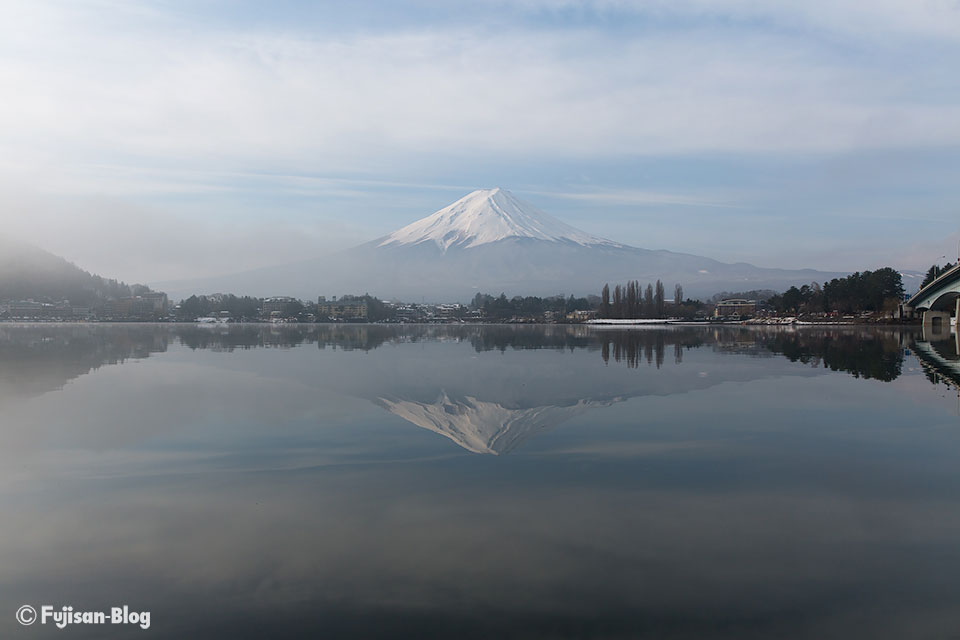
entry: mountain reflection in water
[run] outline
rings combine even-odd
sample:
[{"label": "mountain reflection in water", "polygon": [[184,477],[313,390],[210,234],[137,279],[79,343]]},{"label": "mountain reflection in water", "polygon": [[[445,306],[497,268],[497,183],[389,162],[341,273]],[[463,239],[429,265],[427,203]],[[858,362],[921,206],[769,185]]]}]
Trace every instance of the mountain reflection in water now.
[{"label": "mountain reflection in water", "polygon": [[[60,388],[71,379],[102,367],[167,351],[171,342],[196,350],[222,352],[262,348],[289,348],[314,344],[321,349],[373,351],[388,345],[442,342],[469,345],[477,353],[512,350],[597,351],[605,364],[620,364],[635,370],[645,364],[660,369],[682,367],[685,354],[698,349],[735,357],[782,358],[807,368],[784,368],[785,375],[810,375],[820,368],[844,372],[859,378],[891,381],[900,376],[907,347],[920,337],[913,331],[848,328],[685,327],[614,329],[559,325],[546,327],[383,325],[240,325],[213,327],[186,325],[0,325],[0,395],[36,395]],[[638,396],[675,394],[704,388],[727,381],[744,381],[770,372],[732,367],[729,360],[717,360],[700,367],[696,376],[680,370],[666,371],[641,383],[613,372],[596,372],[588,379],[552,365],[524,371],[501,370],[498,363],[422,367],[399,382],[394,371],[365,369],[324,382],[342,393],[365,398],[410,423],[444,436],[470,452],[500,455],[511,451],[535,434],[558,425],[593,408],[606,407]],[[948,379],[949,369],[939,372],[940,379]]]},{"label": "mountain reflection in water", "polygon": [[[587,382],[548,368],[536,374],[550,381],[551,394],[539,396],[479,398],[459,388],[451,378],[434,379],[428,374],[419,378],[423,384],[414,397],[378,396],[375,402],[409,422],[445,436],[471,452],[506,454],[538,432],[555,426],[592,408],[604,407],[639,396],[682,393],[733,380],[743,381],[760,371],[735,372],[721,368],[712,370],[719,362],[701,368],[696,377],[670,370],[640,386],[618,374],[601,384],[602,376]],[[856,377],[889,381],[900,375],[904,356],[903,335],[809,330],[801,332],[685,329],[662,330],[595,330],[586,336],[576,331],[555,335],[521,332],[471,336],[471,342],[478,351],[493,349],[554,348],[599,348],[604,362],[620,363],[636,369],[644,362],[657,368],[681,365],[686,350],[705,348],[719,353],[752,357],[785,357],[792,362],[849,373]],[[532,404],[537,397],[545,404]]]},{"label": "mountain reflection in water", "polygon": [[[0,637],[61,637],[61,630],[19,627],[12,613],[23,603],[102,609],[122,604],[152,612],[151,638],[447,637],[468,638],[943,638],[960,629],[960,559],[955,542],[960,535],[960,427],[955,390],[959,361],[955,337],[932,342],[912,330],[837,328],[660,327],[644,328],[326,325],[201,327],[190,325],[0,325],[0,406],[4,444],[0,451]],[[64,631],[74,638],[129,637],[131,629],[77,626]]]}]

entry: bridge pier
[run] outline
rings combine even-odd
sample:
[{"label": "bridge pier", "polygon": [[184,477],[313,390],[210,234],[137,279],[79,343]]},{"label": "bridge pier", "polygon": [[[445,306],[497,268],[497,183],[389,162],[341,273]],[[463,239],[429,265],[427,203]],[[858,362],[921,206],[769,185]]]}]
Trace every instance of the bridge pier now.
[{"label": "bridge pier", "polygon": [[949,337],[950,333],[950,313],[945,311],[938,311],[926,310],[923,313],[922,330],[925,341],[931,341],[941,340]]}]

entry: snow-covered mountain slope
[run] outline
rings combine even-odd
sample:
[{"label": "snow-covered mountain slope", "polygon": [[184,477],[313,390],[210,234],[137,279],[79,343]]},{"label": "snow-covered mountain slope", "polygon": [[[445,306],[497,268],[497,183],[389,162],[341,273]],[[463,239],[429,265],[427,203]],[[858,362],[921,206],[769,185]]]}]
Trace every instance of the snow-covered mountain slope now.
[{"label": "snow-covered mountain slope", "polygon": [[366,292],[384,299],[435,302],[468,302],[478,292],[513,295],[599,294],[604,283],[614,284],[637,279],[642,285],[661,280],[670,291],[678,283],[689,296],[705,298],[722,291],[778,290],[827,280],[845,274],[805,270],[768,269],[745,263],[724,263],[705,257],[663,250],[644,249],[613,242],[576,229],[523,202],[501,188],[475,191],[446,207],[385,236],[341,252],[289,264],[203,280],[160,283],[155,285],[176,298],[198,293],[229,292],[258,296],[291,295],[314,300],[316,296]]},{"label": "snow-covered mountain slope", "polygon": [[513,238],[527,238],[552,242],[569,243],[586,246],[600,246],[621,247],[625,246],[583,232],[552,217],[529,204],[518,199],[510,192],[500,188],[477,190],[431,215],[416,221],[375,242],[380,247],[393,247],[431,243],[445,251],[452,248],[469,248]]}]

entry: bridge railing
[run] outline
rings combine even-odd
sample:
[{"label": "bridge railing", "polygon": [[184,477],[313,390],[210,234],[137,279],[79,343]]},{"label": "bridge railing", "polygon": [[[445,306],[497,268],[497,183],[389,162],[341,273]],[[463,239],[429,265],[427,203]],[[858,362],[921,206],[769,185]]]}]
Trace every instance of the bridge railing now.
[{"label": "bridge railing", "polygon": [[942,284],[945,278],[960,274],[960,261],[959,259],[957,265],[942,273],[932,281],[923,287],[907,301],[907,304],[912,307],[916,306],[914,301],[921,299],[933,291],[937,290]]}]

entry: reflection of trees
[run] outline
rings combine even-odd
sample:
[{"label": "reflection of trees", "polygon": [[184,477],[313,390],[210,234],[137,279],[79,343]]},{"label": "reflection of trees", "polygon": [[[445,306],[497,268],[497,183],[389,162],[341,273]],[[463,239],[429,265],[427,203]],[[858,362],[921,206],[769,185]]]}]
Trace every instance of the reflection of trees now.
[{"label": "reflection of trees", "polygon": [[857,377],[889,381],[899,376],[902,368],[904,334],[897,331],[837,328],[806,328],[799,330],[784,330],[779,328],[723,327],[668,327],[635,329],[595,329],[587,326],[423,325],[324,324],[320,325],[238,325],[221,326],[175,325],[161,329],[176,336],[182,344],[192,349],[230,350],[261,347],[290,348],[302,344],[316,343],[319,348],[371,351],[387,343],[446,342],[468,343],[478,352],[513,349],[599,350],[605,362],[613,361],[634,369],[644,362],[661,368],[671,351],[674,364],[682,362],[684,351],[709,345],[718,352],[757,357],[783,356],[792,361],[847,372]]},{"label": "reflection of trees", "polygon": [[648,365],[655,365],[658,369],[663,365],[668,347],[672,347],[674,364],[682,363],[683,350],[702,346],[705,342],[714,340],[717,334],[709,332],[694,328],[677,329],[607,330],[594,334],[594,338],[600,341],[601,358],[608,364],[611,358],[616,362],[623,362],[629,368],[637,368],[644,359]]},{"label": "reflection of trees", "polygon": [[297,324],[273,325],[235,324],[231,325],[175,325],[173,331],[182,343],[192,349],[228,350],[261,347],[291,347],[306,343],[316,343],[320,349],[331,348],[349,350],[373,350],[387,343],[446,342],[467,342],[477,351],[516,349],[560,349],[589,348],[594,342],[592,333],[589,328],[581,326],[427,325],[324,324],[318,325]]},{"label": "reflection of trees", "polygon": [[764,336],[762,344],[769,351],[782,355],[792,361],[817,366],[821,365],[834,371],[845,371],[856,377],[886,381],[892,381],[901,375],[904,354],[898,334],[881,332],[868,334],[818,331],[802,331],[794,333],[776,334]]},{"label": "reflection of trees", "polygon": [[493,350],[505,351],[507,349],[552,349],[559,350],[594,347],[594,336],[588,327],[560,325],[556,326],[487,326],[470,327],[469,340],[477,352]]},{"label": "reflection of trees", "polygon": [[252,324],[233,324],[229,325],[175,325],[173,330],[181,343],[192,349],[207,349],[217,351],[231,351],[236,349],[267,348],[290,348],[305,344],[317,343],[320,348],[332,347],[347,350],[372,350],[389,341],[407,341],[414,338],[418,331],[405,331],[406,327],[350,324],[340,325],[290,324],[274,325]]},{"label": "reflection of trees", "polygon": [[261,347],[291,347],[306,343],[316,343],[320,349],[327,348],[370,351],[388,343],[394,344],[423,342],[467,342],[478,352],[493,350],[554,348],[559,349],[588,348],[593,342],[592,335],[588,327],[560,326],[447,325],[383,325],[365,324],[277,325],[238,325],[187,326],[177,325],[174,330],[181,342],[192,349],[228,350]]},{"label": "reflection of trees", "polygon": [[[9,388],[53,389],[104,364],[122,362],[129,358],[144,358],[153,353],[166,351],[171,341],[195,350],[231,351],[235,349],[287,348],[314,343],[320,348],[372,351],[383,345],[424,342],[454,342],[468,345],[478,352],[535,349],[572,350],[598,350],[605,363],[614,362],[635,368],[645,361],[650,366],[661,367],[672,353],[672,362],[680,364],[687,350],[708,347],[718,353],[754,357],[785,357],[789,360],[849,373],[857,377],[891,381],[901,374],[905,334],[896,331],[836,328],[807,328],[796,330],[778,328],[724,327],[594,328],[586,326],[422,325],[365,325],[351,324],[299,325],[258,325],[250,324],[212,325],[79,324],[75,325],[0,325],[0,380]],[[943,349],[957,349],[948,344]]]},{"label": "reflection of trees", "polygon": [[0,386],[26,396],[37,395],[60,388],[69,381],[107,364],[121,363],[129,359],[147,358],[151,353],[166,351],[170,333],[145,325],[135,324],[113,325],[100,324],[86,325],[75,324],[7,325],[0,324]]},{"label": "reflection of trees", "polygon": [[601,357],[606,361],[624,362],[628,368],[637,368],[643,361],[658,368],[663,365],[668,347],[672,346],[674,363],[681,363],[684,350],[710,345],[718,352],[759,357],[781,355],[792,361],[847,372],[856,377],[892,381],[900,375],[904,357],[902,345],[904,337],[900,332],[835,329],[807,329],[796,331],[739,328],[618,330],[597,332],[594,338],[600,342]]},{"label": "reflection of trees", "polygon": [[232,351],[236,349],[249,349],[259,347],[293,347],[303,343],[306,338],[306,332],[297,325],[290,325],[291,328],[280,332],[271,332],[269,327],[260,325],[239,324],[235,325],[176,325],[174,331],[181,344],[193,350]]}]

